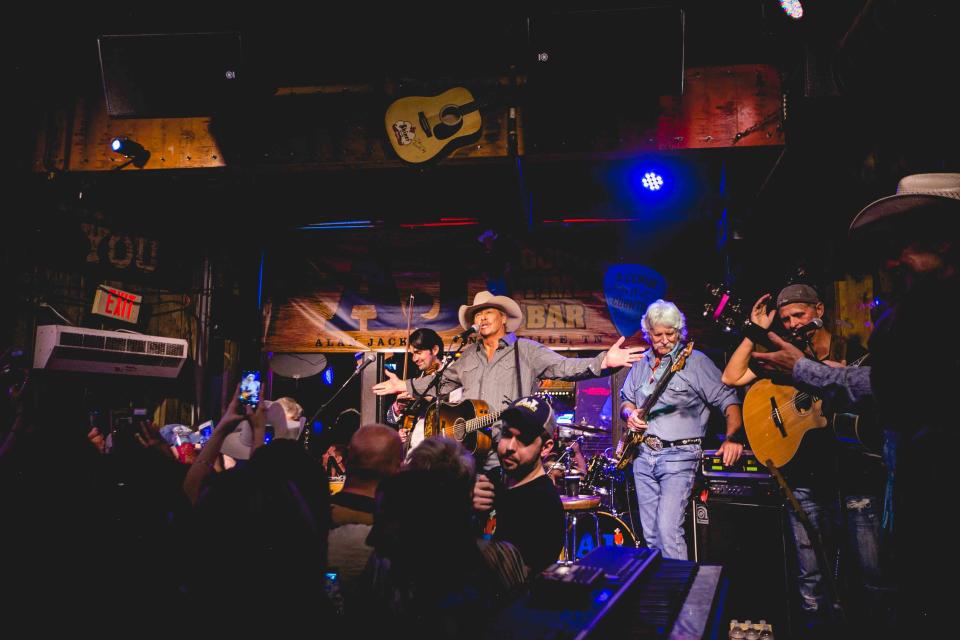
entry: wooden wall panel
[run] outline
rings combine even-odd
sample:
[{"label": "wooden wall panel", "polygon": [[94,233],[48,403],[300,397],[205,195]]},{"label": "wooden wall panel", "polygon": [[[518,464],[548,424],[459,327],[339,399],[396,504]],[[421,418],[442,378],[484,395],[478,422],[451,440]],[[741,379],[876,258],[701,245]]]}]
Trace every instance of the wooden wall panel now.
[{"label": "wooden wall panel", "polygon": [[780,126],[781,100],[781,85],[777,69],[767,65],[737,65],[739,66],[697,68],[687,70],[685,77],[685,89],[682,98],[667,97],[661,100],[661,114],[657,129],[657,149],[719,148],[737,146],[760,146],[783,145],[784,133]]},{"label": "wooden wall panel", "polygon": [[[219,139],[211,133],[211,118],[109,119],[101,99],[78,100],[71,115],[52,113],[37,143],[34,166],[37,171],[108,171],[123,166],[125,159],[109,149],[112,137],[128,136],[152,152],[143,170],[214,168],[236,165],[259,168],[340,168],[346,166],[403,166],[390,149],[381,118],[391,99],[380,93],[331,94],[316,88],[315,95],[290,90],[218,127]],[[782,145],[785,137],[781,125],[781,85],[778,70],[766,64],[688,69],[683,97],[662,97],[656,122],[643,121],[629,114],[612,115],[586,149],[571,150],[602,155],[642,151]],[[507,106],[485,111],[482,136],[476,143],[456,149],[444,162],[509,157]],[[524,154],[524,112],[517,108],[518,153]],[[501,80],[476,95],[512,91]],[[138,170],[130,164],[123,170]]]}]

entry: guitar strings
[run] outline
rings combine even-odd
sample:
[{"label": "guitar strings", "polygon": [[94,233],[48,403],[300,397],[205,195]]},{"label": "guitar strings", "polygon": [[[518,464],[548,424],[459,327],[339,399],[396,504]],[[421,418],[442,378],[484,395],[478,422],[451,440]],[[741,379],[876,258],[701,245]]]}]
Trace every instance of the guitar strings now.
[{"label": "guitar strings", "polygon": [[[782,414],[791,409],[793,416],[798,416],[802,414],[797,408],[798,402],[805,402],[809,399],[813,399],[814,403],[820,399],[815,396],[806,392],[798,392],[791,401],[778,408]],[[850,367],[859,367],[867,358],[870,354],[869,353],[862,356],[847,366]],[[767,413],[767,417],[773,419],[774,413],[772,410]]]}]

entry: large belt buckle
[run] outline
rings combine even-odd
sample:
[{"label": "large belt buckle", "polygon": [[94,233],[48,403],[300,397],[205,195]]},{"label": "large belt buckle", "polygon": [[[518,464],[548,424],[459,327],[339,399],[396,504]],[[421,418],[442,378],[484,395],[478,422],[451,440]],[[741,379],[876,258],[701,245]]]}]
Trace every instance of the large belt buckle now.
[{"label": "large belt buckle", "polygon": [[650,449],[657,452],[662,450],[663,446],[662,442],[659,437],[650,435],[645,437],[644,441]]}]

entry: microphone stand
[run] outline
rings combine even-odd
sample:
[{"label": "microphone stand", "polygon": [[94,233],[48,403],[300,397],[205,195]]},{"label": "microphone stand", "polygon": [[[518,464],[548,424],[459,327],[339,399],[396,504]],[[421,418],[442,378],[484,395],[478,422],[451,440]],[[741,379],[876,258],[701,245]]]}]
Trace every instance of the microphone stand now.
[{"label": "microphone stand", "polygon": [[325,403],[316,411],[305,425],[301,437],[303,447],[309,454],[310,450],[310,434],[312,431],[314,421],[325,411],[350,383],[354,379],[360,374],[360,372],[376,359],[376,355],[371,352],[372,358],[364,357],[364,362],[355,368],[354,372],[351,375]]}]

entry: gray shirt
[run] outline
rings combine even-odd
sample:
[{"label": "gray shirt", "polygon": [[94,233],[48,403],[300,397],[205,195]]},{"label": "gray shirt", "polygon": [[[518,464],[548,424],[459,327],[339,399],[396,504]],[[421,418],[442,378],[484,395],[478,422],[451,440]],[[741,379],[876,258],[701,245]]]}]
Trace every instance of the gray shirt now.
[{"label": "gray shirt", "polygon": [[[446,395],[458,388],[463,388],[463,399],[479,399],[487,403],[492,411],[501,410],[518,398],[517,373],[515,363],[515,349],[519,349],[521,389],[523,395],[534,395],[539,389],[539,381],[543,379],[559,379],[572,381],[609,375],[614,369],[600,369],[606,352],[591,358],[568,358],[533,340],[519,338],[511,332],[501,339],[492,360],[488,361],[482,342],[467,346],[461,357],[446,369],[440,390],[441,396]],[[407,391],[411,393],[423,393],[436,376],[431,375],[406,381]],[[484,466],[489,469],[497,465],[495,457],[491,457]],[[499,427],[493,427],[494,442],[499,440]]]},{"label": "gray shirt", "polygon": [[[721,383],[721,372],[703,352],[693,350],[683,368],[674,374],[663,393],[649,412],[647,433],[665,440],[677,440],[704,436],[711,405],[724,413],[728,406],[741,404],[735,390]],[[638,407],[642,405],[648,394],[643,391],[644,384],[652,374],[655,356],[652,349],[646,352],[643,359],[633,365],[620,392],[621,400],[630,402]]]}]

